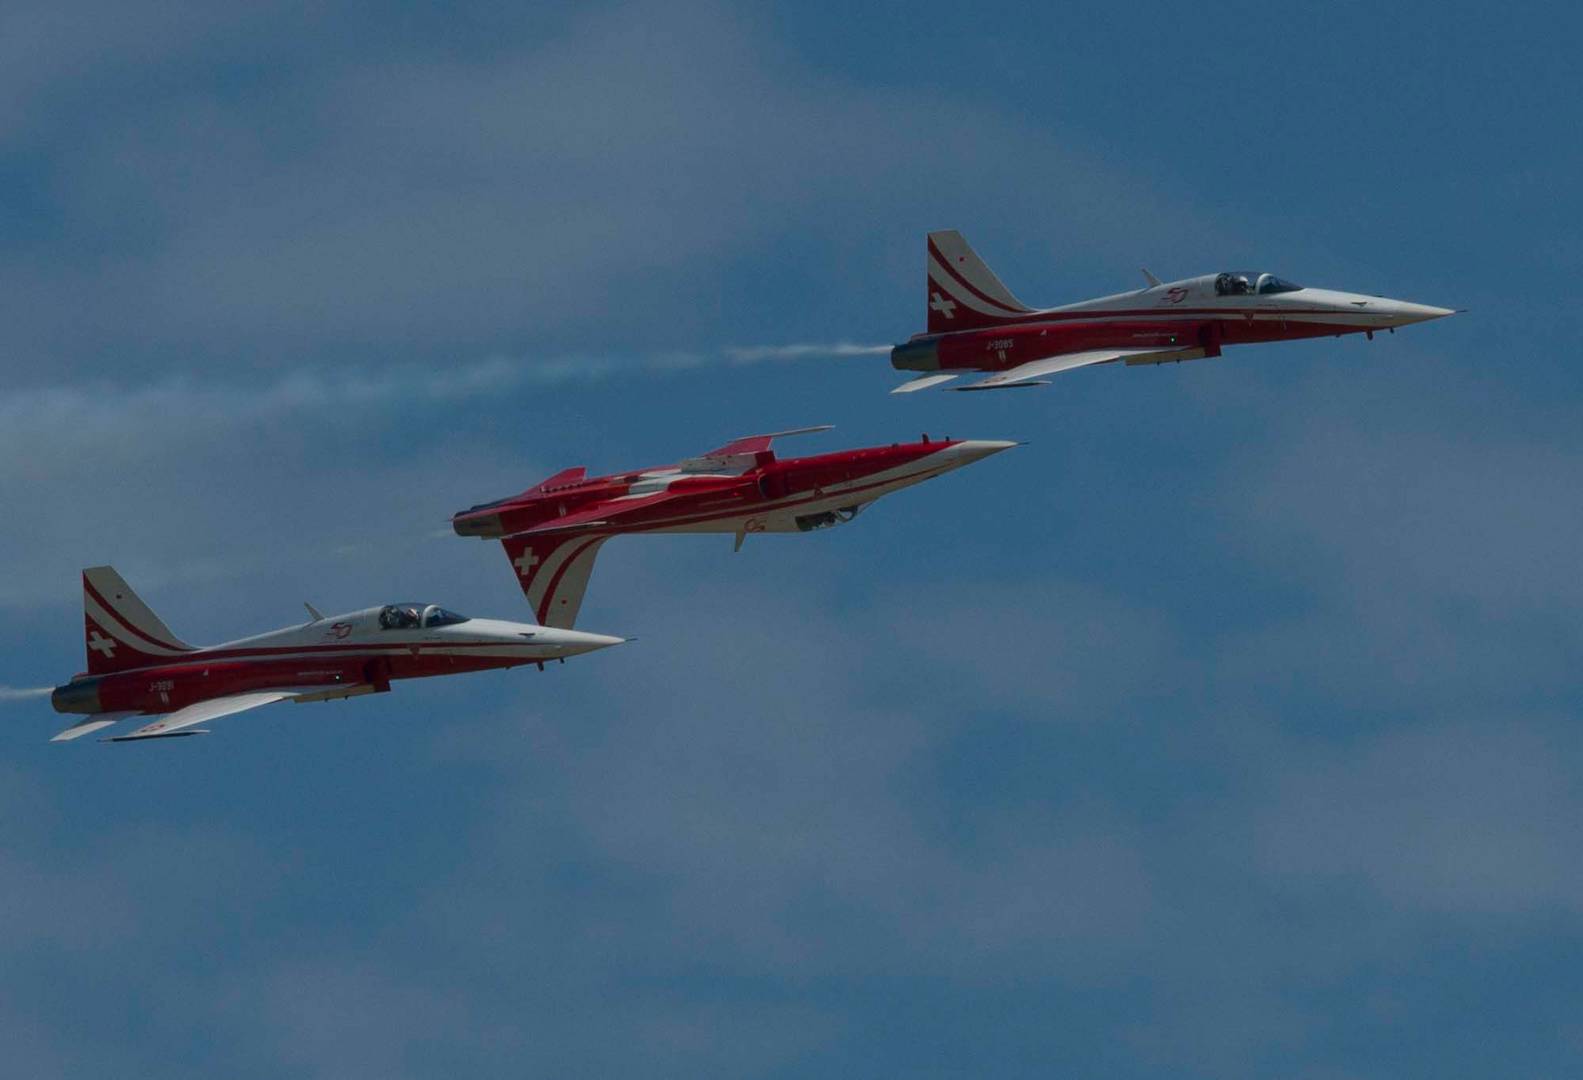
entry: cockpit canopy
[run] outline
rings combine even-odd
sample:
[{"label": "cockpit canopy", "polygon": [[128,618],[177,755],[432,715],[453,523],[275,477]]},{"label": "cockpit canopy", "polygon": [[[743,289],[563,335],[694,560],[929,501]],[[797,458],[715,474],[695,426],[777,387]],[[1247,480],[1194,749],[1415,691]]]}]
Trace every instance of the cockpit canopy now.
[{"label": "cockpit canopy", "polygon": [[1297,291],[1303,287],[1267,273],[1240,271],[1218,273],[1215,279],[1215,293],[1220,296],[1254,295],[1253,294],[1265,295]]},{"label": "cockpit canopy", "polygon": [[450,611],[434,604],[412,603],[401,603],[383,606],[379,614],[379,626],[385,630],[394,630],[431,628],[457,624],[468,621],[468,617]]}]

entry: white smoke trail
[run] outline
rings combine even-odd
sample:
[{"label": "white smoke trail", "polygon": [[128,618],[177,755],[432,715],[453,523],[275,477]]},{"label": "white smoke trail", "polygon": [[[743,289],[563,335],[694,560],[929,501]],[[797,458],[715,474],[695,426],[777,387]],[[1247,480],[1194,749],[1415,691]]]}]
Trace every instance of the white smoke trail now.
[{"label": "white smoke trail", "polygon": [[716,366],[742,366],[765,362],[881,356],[890,346],[835,342],[737,346],[709,351],[655,353],[619,356],[569,355],[550,357],[491,356],[471,361],[429,365],[392,365],[380,368],[307,367],[280,372],[256,382],[202,380],[179,376],[154,383],[120,385],[107,381],[21,390],[0,397],[0,458],[25,457],[29,446],[92,434],[122,433],[138,437],[169,416],[189,417],[220,425],[313,409],[362,408],[423,402],[443,403],[498,395],[524,389],[598,383],[614,378],[673,378]]},{"label": "white smoke trail", "polygon": [[34,699],[48,696],[52,691],[53,687],[29,688],[19,688],[0,686],[0,703]]},{"label": "white smoke trail", "polygon": [[748,364],[768,360],[789,360],[813,358],[838,358],[881,355],[888,353],[892,347],[888,345],[869,345],[846,342],[830,343],[804,343],[781,345],[762,345],[734,347],[723,350],[726,357],[732,364]]},{"label": "white smoke trail", "polygon": [[739,366],[771,361],[872,356],[885,354],[890,346],[837,342],[742,346],[692,352],[678,351],[620,356],[568,355],[549,357],[494,356],[447,364],[344,368],[326,365],[283,371],[256,383],[198,380],[186,377],[128,386],[106,381],[21,390],[0,398],[0,450],[21,449],[33,440],[58,438],[61,432],[121,430],[146,433],[151,421],[170,416],[203,417],[222,424],[304,410],[405,404],[416,401],[446,402],[493,396],[525,388],[601,382],[611,378],[672,377],[720,365]]}]

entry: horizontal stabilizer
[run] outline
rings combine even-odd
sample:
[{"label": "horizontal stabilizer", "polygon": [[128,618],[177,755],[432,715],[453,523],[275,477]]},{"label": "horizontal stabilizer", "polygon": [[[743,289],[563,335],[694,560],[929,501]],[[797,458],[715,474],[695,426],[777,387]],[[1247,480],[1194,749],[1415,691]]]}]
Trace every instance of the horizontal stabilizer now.
[{"label": "horizontal stabilizer", "polygon": [[474,505],[465,510],[453,515],[453,526],[459,535],[487,537],[499,536],[499,516],[492,519],[483,516],[483,512],[553,490],[582,483],[586,479],[587,468],[580,466],[560,471],[532,486],[519,494]]},{"label": "horizontal stabilizer", "polygon": [[933,374],[917,378],[893,388],[890,393],[895,394],[916,392],[959,378],[958,374],[946,373],[944,374]]},{"label": "horizontal stabilizer", "polygon": [[53,736],[50,741],[55,742],[70,741],[106,728],[125,718],[138,714],[131,712],[120,712],[118,713],[103,713],[91,716]]},{"label": "horizontal stabilizer", "polygon": [[563,470],[547,478],[528,490],[532,492],[541,492],[548,489],[580,483],[586,478],[586,467],[580,466]]}]

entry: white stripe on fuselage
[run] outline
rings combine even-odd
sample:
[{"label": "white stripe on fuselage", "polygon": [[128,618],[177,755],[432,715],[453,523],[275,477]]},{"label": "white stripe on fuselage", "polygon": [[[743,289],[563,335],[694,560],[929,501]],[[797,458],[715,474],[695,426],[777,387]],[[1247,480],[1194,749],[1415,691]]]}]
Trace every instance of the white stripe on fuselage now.
[{"label": "white stripe on fuselage", "polygon": [[[1189,322],[1202,320],[1317,323],[1348,326],[1364,325],[1367,320],[1391,320],[1399,317],[1388,312],[1359,310],[1351,312],[1305,309],[1227,309],[1182,311],[1167,309],[1145,312],[1129,311],[1119,312],[1102,309],[1060,308],[1032,313],[1008,322],[1008,326],[1020,326],[1039,323],[1041,316],[1055,315],[1092,314],[1104,317],[1102,321],[1109,323]],[[1073,318],[1048,319],[1054,324],[1077,323],[1085,320]]]},{"label": "white stripe on fuselage", "polygon": [[224,647],[184,653],[173,663],[160,663],[116,673],[120,676],[142,670],[175,666],[200,666],[207,664],[253,663],[257,664],[307,660],[322,662],[344,659],[353,660],[383,656],[468,656],[494,658],[521,658],[528,661],[557,658],[546,646],[525,642],[520,645],[502,642],[483,642],[470,646],[464,644],[408,643],[336,649],[329,647],[282,653],[227,653]]},{"label": "white stripe on fuselage", "polygon": [[[640,531],[684,533],[733,533],[742,531],[749,522],[788,515],[799,516],[821,513],[853,505],[871,502],[885,495],[949,471],[966,463],[953,461],[939,462],[937,452],[896,467],[842,481],[811,491],[807,490],[749,508],[736,507],[722,516],[691,521],[701,510],[679,514],[674,518],[644,525]],[[942,444],[941,451],[949,449],[949,445]]]}]

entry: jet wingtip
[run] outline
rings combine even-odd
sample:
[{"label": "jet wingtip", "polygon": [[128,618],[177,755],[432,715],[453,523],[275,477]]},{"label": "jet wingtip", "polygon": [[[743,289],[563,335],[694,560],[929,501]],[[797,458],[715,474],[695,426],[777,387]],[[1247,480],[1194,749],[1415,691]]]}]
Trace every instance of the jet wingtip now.
[{"label": "jet wingtip", "polygon": [[979,383],[949,388],[955,392],[982,391],[1000,389],[1029,388],[1052,385],[1050,380],[1022,380],[997,383]]}]

